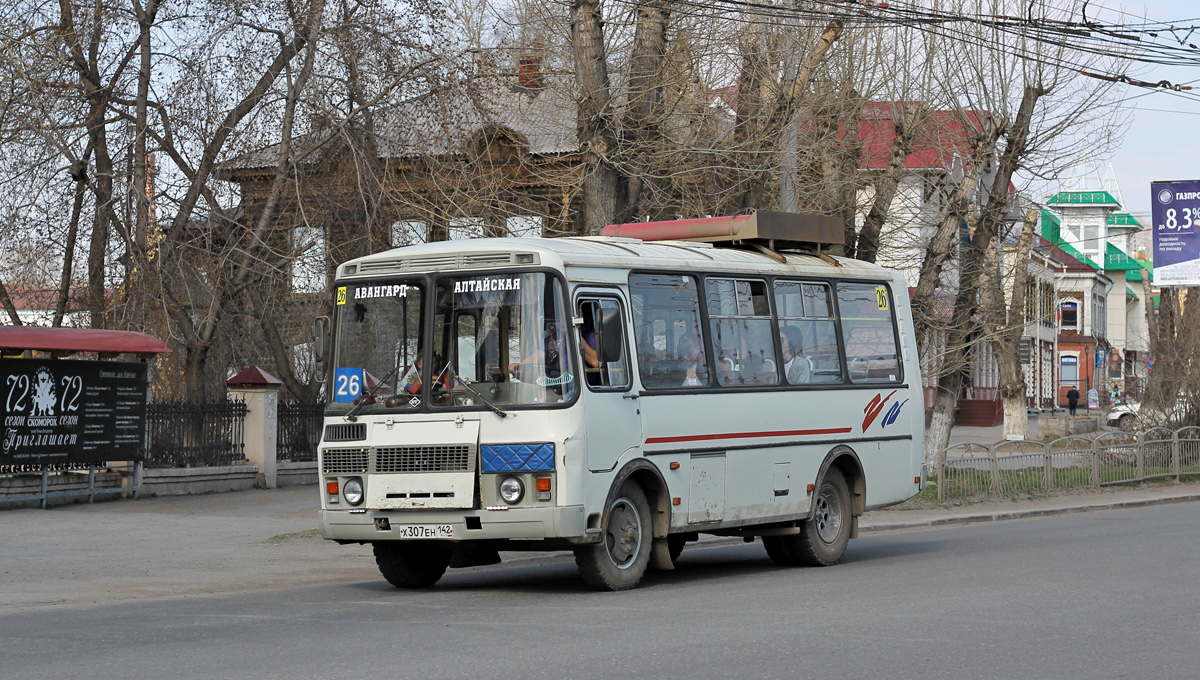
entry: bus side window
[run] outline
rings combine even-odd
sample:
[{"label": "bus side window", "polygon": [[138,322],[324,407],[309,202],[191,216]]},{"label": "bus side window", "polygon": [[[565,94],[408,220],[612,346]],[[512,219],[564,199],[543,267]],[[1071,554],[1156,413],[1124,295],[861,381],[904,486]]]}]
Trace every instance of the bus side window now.
[{"label": "bus side window", "polygon": [[[612,310],[622,317],[619,301],[611,298],[585,298],[580,300],[579,312],[584,321],[579,330],[579,344],[581,355],[581,360],[587,385],[594,389],[627,389],[630,384],[630,374],[624,349],[623,329],[620,337],[612,338],[603,336],[602,319],[602,310]],[[599,352],[601,344],[606,345],[617,342],[622,348],[619,359],[607,362]]]},{"label": "bus side window", "polygon": [[694,276],[670,274],[633,274],[629,279],[639,370],[643,386],[652,389],[702,387],[709,383],[707,360],[700,325],[698,287]]},{"label": "bus side window", "polygon": [[773,330],[765,281],[708,278],[706,282],[706,295],[717,364],[717,377],[720,384],[730,386],[767,385],[777,384],[778,378]]},{"label": "bus side window", "polygon": [[840,383],[842,379],[840,360],[828,286],[822,283],[776,280],[774,286],[785,379],[791,385]]},{"label": "bus side window", "polygon": [[842,335],[850,381],[857,383],[878,383],[899,382],[902,378],[900,367],[890,293],[887,287],[881,284],[863,284],[839,283],[837,289]]}]

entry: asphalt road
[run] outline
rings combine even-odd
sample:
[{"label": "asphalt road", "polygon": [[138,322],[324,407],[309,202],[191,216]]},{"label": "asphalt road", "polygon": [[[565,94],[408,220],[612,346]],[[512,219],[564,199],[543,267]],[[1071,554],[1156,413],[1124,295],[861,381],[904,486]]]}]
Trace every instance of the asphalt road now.
[{"label": "asphalt road", "polygon": [[307,678],[671,678],[1087,678],[1195,678],[1200,671],[1200,588],[1196,584],[1200,549],[1200,502],[931,529],[872,533],[852,541],[844,564],[826,569],[781,569],[770,565],[760,543],[689,545],[676,572],[651,574],[639,589],[622,594],[585,591],[568,556],[542,557],[471,570],[453,570],[430,592],[395,591],[379,578],[322,585],[84,604],[25,606],[0,610],[0,677]]}]

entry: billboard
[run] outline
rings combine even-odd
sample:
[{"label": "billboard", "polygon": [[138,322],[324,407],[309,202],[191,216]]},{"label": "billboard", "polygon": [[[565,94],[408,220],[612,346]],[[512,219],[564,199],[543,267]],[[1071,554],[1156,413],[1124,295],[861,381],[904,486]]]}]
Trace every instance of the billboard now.
[{"label": "billboard", "polygon": [[147,393],[147,366],[139,362],[19,359],[0,359],[0,396],[5,404],[3,428],[0,433],[0,466],[25,466],[45,463],[71,464],[142,460]]},{"label": "billboard", "polygon": [[1200,180],[1152,182],[1152,204],[1154,283],[1159,286],[1189,286],[1200,285]]}]

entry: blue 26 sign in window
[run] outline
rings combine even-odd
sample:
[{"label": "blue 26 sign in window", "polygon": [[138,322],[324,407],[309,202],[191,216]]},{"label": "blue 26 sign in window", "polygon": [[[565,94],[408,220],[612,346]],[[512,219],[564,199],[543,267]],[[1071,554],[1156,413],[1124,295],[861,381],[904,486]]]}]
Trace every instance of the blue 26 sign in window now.
[{"label": "blue 26 sign in window", "polygon": [[364,380],[364,369],[358,368],[337,368],[335,372],[334,385],[334,402],[351,402],[361,394]]}]

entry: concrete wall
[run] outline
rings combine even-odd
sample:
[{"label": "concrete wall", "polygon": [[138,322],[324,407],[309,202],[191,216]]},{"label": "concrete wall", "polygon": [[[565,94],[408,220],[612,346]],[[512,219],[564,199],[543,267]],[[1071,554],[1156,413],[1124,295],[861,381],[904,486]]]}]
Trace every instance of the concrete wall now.
[{"label": "concrete wall", "polygon": [[282,487],[317,484],[319,476],[316,462],[278,462],[277,467],[277,486]]},{"label": "concrete wall", "polygon": [[1071,416],[1064,414],[1043,414],[1038,417],[1039,436],[1043,439],[1053,439],[1063,437],[1069,434],[1078,434],[1099,431],[1102,417],[1100,413],[1096,412],[1091,415],[1083,415]]},{"label": "concrete wall", "polygon": [[[151,469],[144,471],[141,488],[141,495],[181,495],[244,490],[254,488],[257,482],[261,486],[260,468],[255,465],[233,465],[220,467]],[[294,486],[317,483],[317,466],[315,462],[284,462],[278,464],[276,486]]]},{"label": "concrete wall", "polygon": [[142,496],[168,496],[246,490],[254,487],[259,473],[258,465],[230,465],[212,467],[148,469],[143,471],[140,492]]}]

